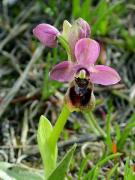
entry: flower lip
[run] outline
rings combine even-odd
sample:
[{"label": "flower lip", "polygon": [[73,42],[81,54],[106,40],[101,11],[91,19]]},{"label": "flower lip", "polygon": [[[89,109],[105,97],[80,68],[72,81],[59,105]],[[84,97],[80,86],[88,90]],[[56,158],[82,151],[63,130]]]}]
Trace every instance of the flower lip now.
[{"label": "flower lip", "polygon": [[75,81],[77,85],[78,84],[79,87],[82,88],[87,87],[87,86],[89,82],[89,80],[88,79],[84,79],[78,78],[75,77]]},{"label": "flower lip", "polygon": [[73,106],[80,108],[80,106],[84,106],[85,107],[89,102],[91,98],[91,94],[92,90],[88,88],[89,89],[87,89],[83,92],[77,91],[75,87],[76,86],[74,86],[70,88],[69,93],[69,97],[71,102]]},{"label": "flower lip", "polygon": [[71,110],[69,111],[91,110],[95,107],[95,98],[93,92],[93,84],[87,79],[85,79],[75,78],[70,84],[67,92],[65,96],[65,102],[68,107]]}]

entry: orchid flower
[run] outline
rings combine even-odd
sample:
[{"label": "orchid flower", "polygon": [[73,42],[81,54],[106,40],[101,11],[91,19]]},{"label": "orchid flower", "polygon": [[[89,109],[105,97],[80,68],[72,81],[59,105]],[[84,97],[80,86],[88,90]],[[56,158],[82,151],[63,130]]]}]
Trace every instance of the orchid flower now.
[{"label": "orchid flower", "polygon": [[[68,117],[72,111],[90,111],[94,108],[95,104],[94,88],[94,84],[100,84],[105,86],[115,84],[120,81],[120,77],[118,73],[112,68],[108,66],[102,65],[95,65],[100,53],[100,47],[98,43],[94,40],[89,38],[90,34],[90,28],[89,24],[85,21],[80,18],[71,25],[68,21],[64,21],[63,26],[63,31],[59,32],[56,28],[48,24],[39,24],[33,31],[34,35],[40,40],[43,45],[50,47],[55,47],[57,44],[57,40],[61,43],[67,52],[68,56],[68,60],[62,62],[58,64],[51,70],[50,75],[51,79],[61,82],[69,82],[69,86],[66,94],[64,100],[64,105],[60,114],[54,126],[53,127],[48,119],[41,115],[38,131],[38,142],[39,148],[43,162],[45,175],[45,179],[52,179],[49,177],[54,177],[57,171],[63,166],[63,162],[67,162],[67,157],[57,166],[56,162],[58,153],[57,148],[57,143]],[[92,117],[91,119],[92,127],[97,129],[99,134],[106,138],[107,137],[106,133],[102,130],[96,121]]]},{"label": "orchid flower", "polygon": [[50,75],[51,79],[56,80],[62,82],[68,82],[73,80],[75,76],[80,70],[84,69],[89,76],[90,81],[94,84],[109,85],[115,84],[120,81],[120,77],[118,73],[112,68],[108,66],[102,65],[95,65],[95,63],[99,55],[100,51],[100,47],[98,43],[94,40],[87,38],[83,38],[78,41],[75,46],[75,52],[76,62],[74,63],[70,61],[64,61],[58,64],[54,67],[50,73]]},{"label": "orchid flower", "polygon": [[71,54],[73,54],[74,49],[75,45],[75,44],[78,40],[82,38],[89,37],[90,33],[90,27],[88,23],[84,20],[82,18],[78,18],[72,25],[66,20],[64,21],[63,26],[63,31],[61,32],[59,32],[59,30],[53,26],[49,24],[43,23],[38,25],[33,29],[33,33],[37,38],[44,46],[51,47],[55,47],[57,44],[57,38],[59,38],[61,36],[66,40],[70,47]]},{"label": "orchid flower", "polygon": [[[75,49],[74,51],[76,60],[75,62],[69,61],[64,61],[58,64],[51,70],[50,75],[51,79],[56,80],[60,82],[72,82],[70,87],[70,90],[68,95],[72,105],[76,106],[79,108],[84,105],[81,103],[82,99],[80,98],[84,98],[84,104],[88,106],[89,106],[89,102],[91,101],[91,97],[93,92],[93,84],[110,85],[118,83],[120,81],[120,77],[118,73],[112,68],[108,66],[102,65],[95,65],[97,59],[100,53],[100,47],[98,43],[98,42],[89,38],[83,38],[76,42]],[[80,92],[83,92],[84,88],[83,89],[85,83],[86,85],[85,93],[83,97]],[[72,89],[72,93],[71,91],[71,86],[73,86],[74,83],[74,93]],[[90,90],[90,95],[88,98],[88,94],[86,90]],[[78,87],[78,79],[79,81],[79,87],[81,90],[79,89],[79,93],[77,89]],[[74,100],[79,98],[80,97],[79,102],[74,101]],[[72,98],[70,96],[71,94]]]}]

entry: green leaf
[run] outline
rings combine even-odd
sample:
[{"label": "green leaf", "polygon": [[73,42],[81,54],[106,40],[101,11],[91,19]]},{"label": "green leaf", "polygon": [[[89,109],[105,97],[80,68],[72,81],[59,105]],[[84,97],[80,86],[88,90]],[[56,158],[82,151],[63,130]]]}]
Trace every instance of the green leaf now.
[{"label": "green leaf", "polygon": [[127,139],[127,138],[131,132],[132,128],[134,128],[135,126],[135,113],[133,114],[131,114],[133,115],[129,118],[128,123],[125,127],[124,129],[120,134],[117,145],[118,146],[118,150],[124,149],[123,148],[123,147]]},{"label": "green leaf", "polygon": [[117,169],[119,165],[118,162],[115,166],[114,164],[114,167],[110,170],[109,171],[107,174],[107,179],[111,179]]},{"label": "green leaf", "polygon": [[73,0],[72,5],[72,14],[74,18],[79,18],[80,17],[86,20],[89,20],[91,11],[91,5],[92,1],[90,0],[85,0],[81,2],[79,1],[81,0]]},{"label": "green leaf", "polygon": [[0,170],[8,170],[6,169],[11,168],[15,165],[13,164],[11,164],[7,162],[0,162]]},{"label": "green leaf", "polygon": [[[91,5],[92,1],[90,0],[86,0],[82,1],[82,2],[80,10],[81,16],[81,17],[86,20],[89,21],[89,18],[91,14]],[[87,7],[87,11],[86,9]],[[80,14],[79,13],[79,15],[80,15]]]},{"label": "green leaf", "polygon": [[52,126],[50,122],[47,118],[42,115],[40,118],[40,120],[38,130],[37,137],[39,148],[43,162],[45,174],[45,177],[48,177],[55,168],[56,167],[57,153],[57,146],[53,147],[52,147],[49,141],[49,138],[53,130]]},{"label": "green leaf", "polygon": [[[107,11],[109,7],[108,6],[108,2],[105,0],[101,0],[103,1],[100,1],[95,10],[93,14],[94,16],[92,17],[97,17],[97,21],[102,15],[103,17],[104,12],[106,12]],[[105,35],[107,33],[108,27],[108,17],[110,16],[106,16],[102,19],[100,20],[102,21],[99,21],[96,31],[100,33],[101,35]]]},{"label": "green leaf", "polygon": [[107,115],[106,122],[106,131],[107,133],[106,142],[108,146],[109,150],[109,152],[112,152],[112,145],[111,132],[111,113],[110,111]]},{"label": "green leaf", "polygon": [[129,156],[126,161],[125,167],[124,170],[124,180],[134,180],[135,179],[135,175],[131,166],[130,165],[130,161]]},{"label": "green leaf", "polygon": [[11,177],[15,178],[15,180],[28,180],[26,179],[33,180],[43,180],[44,179],[43,175],[39,175],[41,174],[35,172],[34,170],[34,172],[23,169],[23,168],[16,167],[14,168],[10,170],[11,169],[6,170],[6,173]]},{"label": "green leaf", "polygon": [[28,180],[26,179],[33,180],[42,180],[44,179],[43,172],[41,174],[41,171],[34,169],[32,169],[26,166],[24,166],[12,164],[5,162],[0,162],[0,180],[1,178],[7,180],[5,179],[12,180]]},{"label": "green leaf", "polygon": [[112,159],[121,155],[121,153],[115,153],[117,154],[112,154],[99,161],[87,174],[83,179],[84,180],[88,180],[93,179],[94,180],[93,177],[97,177],[97,175],[99,171],[101,166],[102,166],[106,163],[111,159]]},{"label": "green leaf", "polygon": [[121,132],[120,127],[116,122],[115,126],[116,138],[116,142],[118,142],[119,141],[121,137]]},{"label": "green leaf", "polygon": [[130,123],[126,125],[128,126],[126,126],[121,134],[121,136],[120,141],[119,139],[117,146],[118,144],[118,148],[119,150],[123,149],[123,147],[127,139],[127,138],[131,132],[131,129],[135,127],[135,122],[131,123],[133,122]]},{"label": "green leaf", "polygon": [[74,145],[67,153],[61,161],[56,168],[49,177],[48,180],[52,180],[56,179],[60,180],[64,180],[65,174],[67,171],[71,160],[76,147],[76,145]]},{"label": "green leaf", "polygon": [[[106,1],[104,0],[102,1],[101,1],[97,7],[96,11],[94,12],[97,12],[98,18],[95,23],[92,27],[92,32],[95,32],[93,33],[97,32],[97,31],[100,27],[100,26],[103,28],[103,24],[104,24],[104,25],[106,24],[107,26],[108,20],[108,15],[111,15],[114,10],[123,3],[123,0],[117,2],[107,7]],[[107,29],[103,29],[102,29],[102,34],[103,33],[106,33]],[[99,23],[103,23],[102,26],[101,24]],[[100,12],[99,10],[100,8]]]},{"label": "green leaf", "polygon": [[46,99],[56,91],[56,88],[57,90],[60,86],[61,88],[61,83],[60,83],[56,81],[50,81],[49,72],[52,66],[57,63],[56,60],[57,59],[59,59],[57,53],[57,49],[53,49],[53,56],[52,58],[51,53],[48,53],[46,59],[44,71],[44,79],[42,89],[42,99]]},{"label": "green leaf", "polygon": [[93,178],[91,179],[96,180],[98,179],[98,177],[100,171],[100,167],[96,166],[93,174]]},{"label": "green leaf", "polygon": [[88,157],[85,157],[82,161],[81,166],[80,164],[80,169],[78,173],[78,180],[81,180],[81,178],[86,167],[88,162]]},{"label": "green leaf", "polygon": [[72,7],[72,11],[73,15],[75,18],[79,17],[79,14],[81,9],[80,4],[80,0],[73,0],[72,5],[73,3]]}]

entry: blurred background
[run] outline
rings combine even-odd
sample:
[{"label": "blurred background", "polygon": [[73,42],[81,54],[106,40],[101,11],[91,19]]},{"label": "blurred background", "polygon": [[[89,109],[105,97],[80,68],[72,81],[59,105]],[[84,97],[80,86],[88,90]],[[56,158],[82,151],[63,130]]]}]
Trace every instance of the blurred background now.
[{"label": "blurred background", "polygon": [[[29,168],[42,169],[42,163],[37,146],[36,133],[40,115],[44,115],[54,124],[63,104],[63,98],[69,84],[63,84],[50,80],[49,75],[50,69],[56,64],[62,60],[66,60],[67,56],[65,51],[61,46],[51,49],[47,48],[43,49],[40,43],[32,34],[32,29],[40,23],[48,23],[55,26],[61,31],[63,22],[65,19],[71,22],[80,17],[86,20],[91,25],[91,38],[96,39],[100,44],[101,48],[101,52],[98,64],[106,64],[116,69],[119,73],[122,79],[120,83],[116,85],[108,87],[102,86],[95,86],[95,93],[97,104],[91,118],[95,118],[101,127],[106,131],[106,123],[110,123],[109,130],[112,142],[118,151],[123,153],[123,157],[118,161],[119,171],[116,176],[120,179],[123,179],[123,169],[126,158],[130,156],[131,160],[131,164],[134,168],[135,158],[135,77],[135,4],[134,0],[78,0],[67,1],[57,0],[33,0],[29,1],[23,0],[2,0],[0,3],[0,161],[17,164],[22,164]],[[72,113],[69,118],[59,142],[59,150],[60,159],[70,146],[76,142],[78,144],[78,148],[74,158],[71,164],[70,170],[67,176],[72,179],[77,179],[82,160],[87,161],[83,173],[87,173],[92,166],[97,163],[99,159],[103,156],[107,146],[102,136],[94,129],[91,126],[90,118],[83,113]],[[114,162],[110,161],[107,165],[103,166],[99,175],[100,178],[106,177],[109,168],[114,166]],[[111,114],[111,118],[107,121],[108,114]],[[81,171],[79,177],[83,178]],[[89,156],[89,160],[85,158]]]}]

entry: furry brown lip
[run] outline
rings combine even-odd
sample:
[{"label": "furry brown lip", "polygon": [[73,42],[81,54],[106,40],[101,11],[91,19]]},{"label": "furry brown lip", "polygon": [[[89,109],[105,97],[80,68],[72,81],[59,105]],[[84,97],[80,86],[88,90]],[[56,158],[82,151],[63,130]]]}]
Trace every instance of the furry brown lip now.
[{"label": "furry brown lip", "polygon": [[91,94],[92,90],[89,86],[89,81],[90,80],[86,79],[75,78],[74,82],[74,86],[71,87],[69,91],[69,97],[71,101],[73,106],[86,106],[89,102],[91,98]]}]

